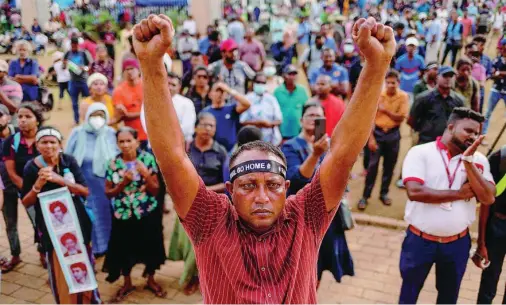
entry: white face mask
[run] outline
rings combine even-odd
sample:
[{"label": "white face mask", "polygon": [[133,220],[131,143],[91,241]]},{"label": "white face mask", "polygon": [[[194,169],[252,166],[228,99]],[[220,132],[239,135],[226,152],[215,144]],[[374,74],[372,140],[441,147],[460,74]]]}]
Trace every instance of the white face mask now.
[{"label": "white face mask", "polygon": [[88,122],[92,127],[93,129],[98,130],[102,128],[105,124],[106,122],[105,118],[104,118],[100,116],[92,116],[94,117],[90,117]]}]

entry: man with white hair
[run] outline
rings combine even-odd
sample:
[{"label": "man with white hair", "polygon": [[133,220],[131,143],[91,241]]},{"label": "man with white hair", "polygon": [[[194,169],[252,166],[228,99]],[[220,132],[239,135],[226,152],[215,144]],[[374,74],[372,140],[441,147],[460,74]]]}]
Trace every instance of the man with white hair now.
[{"label": "man with white hair", "polygon": [[12,60],[9,66],[8,75],[15,81],[21,85],[23,93],[23,101],[35,101],[39,99],[39,90],[38,79],[40,71],[38,61],[35,59],[29,58],[29,55],[32,51],[32,46],[27,40],[19,40],[15,46],[16,54],[18,54],[18,59]]}]

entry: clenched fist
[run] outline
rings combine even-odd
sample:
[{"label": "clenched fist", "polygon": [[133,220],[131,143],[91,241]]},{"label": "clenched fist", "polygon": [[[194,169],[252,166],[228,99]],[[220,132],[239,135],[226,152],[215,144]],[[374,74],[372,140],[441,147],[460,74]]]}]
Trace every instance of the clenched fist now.
[{"label": "clenched fist", "polygon": [[370,17],[367,19],[361,18],[354,24],[352,34],[353,38],[359,49],[365,58],[366,62],[375,64],[378,63],[385,63],[389,64],[394,54],[395,54],[396,44],[392,28],[376,22],[374,18]]},{"label": "clenched fist", "polygon": [[148,18],[141,21],[133,28],[133,44],[137,57],[141,63],[148,61],[160,61],[171,45],[174,35],[174,28],[172,22],[169,17],[161,14],[157,15],[148,15]]}]

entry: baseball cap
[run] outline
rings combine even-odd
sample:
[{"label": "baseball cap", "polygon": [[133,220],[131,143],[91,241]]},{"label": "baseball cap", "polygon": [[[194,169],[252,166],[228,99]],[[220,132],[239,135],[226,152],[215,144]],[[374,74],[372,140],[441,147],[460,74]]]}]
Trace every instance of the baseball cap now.
[{"label": "baseball cap", "polygon": [[232,39],[228,39],[224,41],[223,41],[220,48],[222,52],[223,51],[231,51],[237,49],[238,47],[237,43]]},{"label": "baseball cap", "polygon": [[1,104],[0,105],[0,117],[4,115],[10,115],[10,113],[8,109],[5,105]]},{"label": "baseball cap", "polygon": [[451,73],[452,74],[456,74],[453,68],[449,66],[441,66],[438,71],[438,75],[443,75]]},{"label": "baseball cap", "polygon": [[415,37],[411,37],[407,39],[406,38],[405,44],[406,46],[413,45],[416,47],[420,46],[419,45],[418,41]]},{"label": "baseball cap", "polygon": [[298,72],[297,68],[293,65],[289,64],[291,65],[287,65],[283,70],[283,74],[285,74],[298,73]]},{"label": "baseball cap", "polygon": [[8,63],[4,60],[0,60],[0,72],[8,72],[9,67]]},{"label": "baseball cap", "polygon": [[140,69],[138,61],[135,59],[130,58],[125,60],[124,61],[122,65],[122,71],[124,71],[129,68],[133,68]]}]

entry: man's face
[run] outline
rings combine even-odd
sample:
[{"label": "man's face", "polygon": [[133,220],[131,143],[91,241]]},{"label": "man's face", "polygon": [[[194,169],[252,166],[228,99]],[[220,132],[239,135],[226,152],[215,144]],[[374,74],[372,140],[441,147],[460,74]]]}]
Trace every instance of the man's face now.
[{"label": "man's face", "polygon": [[415,50],[416,50],[416,46],[411,44],[407,46],[406,49],[409,55],[410,53],[410,55],[414,54]]},{"label": "man's face", "polygon": [[327,35],[329,28],[329,26],[325,24],[326,25],[322,25],[321,28],[321,32],[323,35]]},{"label": "man's face", "polygon": [[329,94],[331,90],[331,86],[330,82],[327,78],[321,77],[317,79],[316,86],[316,94],[319,95],[324,95]]},{"label": "man's face", "polygon": [[180,90],[180,84],[178,79],[174,78],[169,78],[168,84],[170,93],[171,93],[171,96],[173,96],[177,94],[179,94]]},{"label": "man's face", "polygon": [[440,89],[445,89],[447,90],[451,88],[453,84],[454,78],[454,74],[452,73],[446,73],[446,74],[438,76],[438,87],[442,88]]},{"label": "man's face", "polygon": [[325,67],[329,68],[333,65],[335,61],[335,57],[333,53],[329,51],[327,51],[322,54],[322,57],[324,64]]},{"label": "man's face", "polygon": [[286,84],[291,85],[295,84],[297,78],[297,74],[296,72],[293,72],[289,73],[285,73],[284,76],[284,80]]},{"label": "man's face", "polygon": [[207,72],[203,70],[198,70],[197,72],[196,70],[194,77],[195,85],[199,87],[203,87],[207,85],[209,80],[209,77]]},{"label": "man's face", "polygon": [[[232,201],[241,220],[252,229],[256,232],[261,233],[268,231],[273,225],[279,217],[285,207],[286,193],[289,187],[290,183],[278,175],[268,172],[263,173],[251,173],[238,177],[233,183],[227,182],[226,186],[232,197]],[[284,163],[280,158],[273,155],[258,151],[246,151],[238,156],[234,163],[230,165],[232,167],[247,161],[254,160],[272,160],[280,163]]]},{"label": "man's face", "polygon": [[218,89],[216,85],[214,85],[211,90],[209,94],[209,97],[213,103],[220,104],[221,104],[225,101],[228,96],[222,89]]},{"label": "man's face", "polygon": [[210,117],[204,117],[202,118],[201,118],[198,124],[195,129],[195,133],[197,138],[204,141],[208,141],[212,139],[214,137],[216,130],[216,120]]},{"label": "man's face", "polygon": [[20,45],[18,48],[17,52],[19,56],[19,58],[24,59],[28,58],[28,52],[29,54],[27,47],[24,45]]},{"label": "man's face", "polygon": [[397,92],[397,89],[399,85],[399,82],[397,78],[395,77],[387,77],[385,81],[386,85],[386,89],[388,94],[393,95]]},{"label": "man's face", "polygon": [[232,49],[234,50],[226,51],[225,54],[225,58],[231,62],[235,62],[237,60],[238,56],[238,50],[236,49]]},{"label": "man's face", "polygon": [[63,220],[64,214],[61,209],[60,207],[56,207],[54,210],[53,214],[56,219],[61,222]]},{"label": "man's face", "polygon": [[485,43],[483,42],[477,42],[478,50],[481,53],[479,54],[483,54],[485,46]]},{"label": "man's face", "polygon": [[323,39],[324,38],[320,37],[316,39],[315,42],[317,48],[320,49],[323,47],[324,43]]},{"label": "man's face", "polygon": [[301,126],[304,131],[309,134],[312,135],[314,134],[315,124],[315,119],[325,117],[324,114],[322,107],[311,107],[306,110],[306,111],[301,119]]},{"label": "man's face", "polygon": [[505,45],[501,47],[501,55],[504,57],[506,57],[506,45]]},{"label": "man's face", "polygon": [[462,79],[468,80],[471,74],[472,69],[471,65],[465,64],[463,65],[461,65],[457,71],[457,78]]},{"label": "man's face", "polygon": [[1,80],[2,82],[7,74],[7,72],[2,72],[4,71],[0,72],[0,82]]},{"label": "man's face", "polygon": [[2,114],[0,112],[0,131],[3,131],[7,126],[10,123],[11,119],[10,115]]},{"label": "man's face", "polygon": [[68,252],[72,252],[76,251],[76,242],[74,242],[74,240],[70,238],[67,238],[65,241],[64,245]]},{"label": "man's face", "polygon": [[458,147],[463,151],[464,151],[473,144],[475,140],[476,140],[480,133],[480,123],[468,118],[457,121],[455,124],[451,124],[448,126],[450,133],[451,131],[452,137],[451,142]]},{"label": "man's face", "polygon": [[434,68],[427,70],[426,74],[429,79],[435,79],[437,77],[438,69],[439,68],[435,67]]},{"label": "man's face", "polygon": [[204,65],[204,60],[201,54],[197,56],[192,56],[190,61],[192,66],[192,67],[196,67],[200,65]]},{"label": "man's face", "polygon": [[72,42],[71,47],[72,52],[77,52],[79,48],[78,47],[78,43],[73,43]]},{"label": "man's face", "polygon": [[87,275],[86,271],[85,271],[78,267],[74,268],[72,268],[72,273],[76,281],[81,282],[82,282],[86,279],[86,275]]},{"label": "man's face", "polygon": [[404,29],[402,28],[396,28],[395,31],[396,31],[396,35],[398,36],[402,36],[404,31]]},{"label": "man's face", "polygon": [[131,67],[125,70],[126,79],[129,81],[134,81],[138,79],[140,75],[139,71],[137,68]]}]

